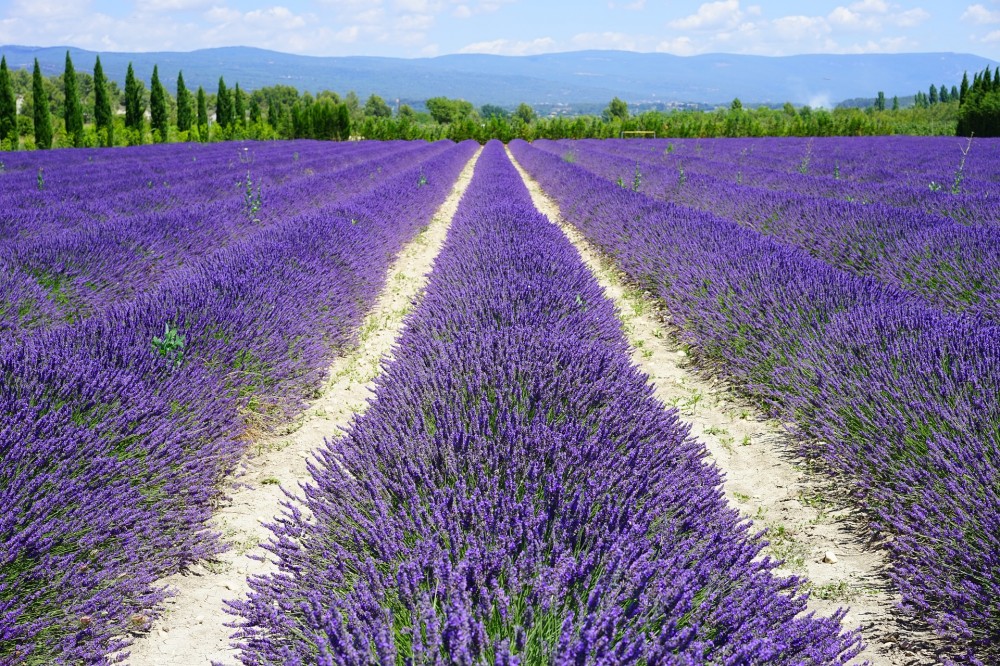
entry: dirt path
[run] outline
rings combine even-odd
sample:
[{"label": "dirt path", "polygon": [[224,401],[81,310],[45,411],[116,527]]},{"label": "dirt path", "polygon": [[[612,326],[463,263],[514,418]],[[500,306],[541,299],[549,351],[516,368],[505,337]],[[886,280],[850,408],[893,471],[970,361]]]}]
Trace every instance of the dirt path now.
[{"label": "dirt path", "polygon": [[537,209],[560,226],[614,303],[632,346],[634,362],[648,375],[660,401],[678,408],[696,438],[705,443],[717,466],[725,473],[724,492],[731,505],[754,522],[754,527],[769,530],[769,554],[787,561],[782,571],[808,578],[811,593],[808,609],[827,616],[843,605],[851,608],[843,623],[847,627],[862,626],[868,648],[858,661],[868,660],[875,666],[898,666],[936,663],[928,653],[927,636],[902,629],[893,610],[899,600],[884,574],[886,564],[883,552],[869,547],[851,526],[854,516],[835,498],[839,495],[829,482],[804,469],[793,453],[791,437],[781,423],[764,418],[751,404],[696,369],[649,296],[629,287],[626,277],[590,246],[580,233],[562,219],[558,206],[510,155],[526,184]]},{"label": "dirt path", "polygon": [[310,479],[306,462],[327,438],[337,436],[353,417],[366,409],[373,381],[402,328],[403,319],[427,282],[427,275],[443,243],[459,201],[471,179],[478,152],[464,168],[446,201],[437,211],[428,227],[404,249],[388,273],[387,283],[374,308],[362,324],[358,347],[332,364],[324,393],[282,434],[256,443],[244,474],[236,480],[227,505],[219,509],[211,525],[223,535],[231,548],[216,561],[202,563],[163,581],[177,592],[149,633],[134,642],[128,663],[138,666],[201,666],[215,662],[235,663],[235,652],[228,640],[233,630],[224,625],[233,618],[224,612],[223,600],[243,597],[249,590],[246,577],[273,571],[271,562],[251,559],[267,555],[259,546],[271,535],[264,525],[280,514],[285,497],[282,488],[292,490]]}]

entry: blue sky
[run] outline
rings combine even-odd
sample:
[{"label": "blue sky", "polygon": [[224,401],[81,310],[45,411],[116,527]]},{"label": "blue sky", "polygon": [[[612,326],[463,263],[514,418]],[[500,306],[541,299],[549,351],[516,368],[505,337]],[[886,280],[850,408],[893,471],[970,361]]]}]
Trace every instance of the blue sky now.
[{"label": "blue sky", "polygon": [[974,53],[1000,61],[1000,0],[874,0],[808,1],[696,0],[329,0],[281,1],[251,0],[0,0],[0,44],[76,46],[101,51],[190,50],[213,46],[246,45],[308,55],[367,55],[415,57],[467,52],[519,55],[593,48],[667,52],[682,55],[711,52],[761,54],[947,51]]}]

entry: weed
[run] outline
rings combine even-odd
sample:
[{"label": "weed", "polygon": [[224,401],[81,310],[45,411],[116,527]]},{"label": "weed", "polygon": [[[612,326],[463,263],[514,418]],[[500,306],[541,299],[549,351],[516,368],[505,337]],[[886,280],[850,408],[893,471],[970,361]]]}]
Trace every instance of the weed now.
[{"label": "weed", "polygon": [[961,194],[961,185],[964,178],[964,168],[968,154],[971,149],[973,134],[970,135],[964,148],[960,146],[960,150],[962,154],[958,167],[955,173],[953,182],[950,190],[951,194],[956,195]]},{"label": "weed", "polygon": [[741,442],[741,446],[748,446],[752,443],[751,436],[749,435],[744,435],[744,436]]},{"label": "weed", "polygon": [[259,482],[263,485],[279,485],[280,481],[274,477],[267,477],[263,479]]},{"label": "weed", "polygon": [[805,153],[797,169],[799,173],[804,175],[808,173],[811,161],[813,144],[813,140],[809,139],[806,144],[806,148]]},{"label": "weed", "polygon": [[821,600],[840,601],[850,601],[854,599],[855,595],[848,582],[844,580],[820,585],[808,585],[810,596]]},{"label": "weed", "polygon": [[743,493],[735,491],[734,490],[733,495],[736,500],[742,503],[747,503],[750,499],[750,495]]},{"label": "weed", "polygon": [[249,152],[248,148],[244,147],[239,154],[240,162],[246,166],[246,174],[244,179],[238,183],[244,195],[244,208],[249,220],[256,223],[260,221],[257,215],[262,207],[262,192],[261,185],[259,181],[255,183],[252,173],[252,166],[254,159],[253,153]]},{"label": "weed", "polygon": [[175,328],[168,323],[165,326],[165,331],[163,337],[155,336],[152,341],[154,351],[171,362],[174,368],[180,367],[183,361],[184,354],[185,340],[184,336],[179,334],[179,329]]}]

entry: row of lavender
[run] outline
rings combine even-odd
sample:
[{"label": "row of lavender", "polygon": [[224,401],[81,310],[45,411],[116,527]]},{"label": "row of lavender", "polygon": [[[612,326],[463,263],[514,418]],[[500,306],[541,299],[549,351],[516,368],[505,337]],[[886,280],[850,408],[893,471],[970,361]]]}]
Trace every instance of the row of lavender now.
[{"label": "row of lavender", "polygon": [[[538,147],[561,156],[572,150],[575,163],[596,174],[652,196],[714,213],[798,248],[831,265],[918,294],[930,304],[951,312],[966,313],[1000,323],[1000,225],[966,226],[949,219],[877,202],[862,204],[753,187],[713,175],[679,175],[675,167],[619,155],[620,149],[607,142],[582,141],[578,142],[537,142]],[[987,144],[997,152],[1000,141]],[[992,196],[1000,206],[1000,197]]]},{"label": "row of lavender", "polygon": [[968,224],[1000,223],[1000,154],[993,139],[966,139],[951,137],[838,137],[810,139],[790,138],[771,138],[712,140],[673,140],[609,142],[608,148],[621,155],[654,160],[690,175],[704,175],[772,190],[858,202],[877,202],[922,211]]},{"label": "row of lavender", "polygon": [[[0,223],[9,232],[0,242],[0,331],[18,333],[77,320],[150,290],[171,273],[306,208],[328,205],[366,189],[404,168],[411,160],[428,157],[444,147],[424,144],[383,145],[367,143],[331,150],[319,142],[300,142],[277,150],[268,144],[202,147],[184,146],[156,147],[146,155],[139,149],[92,151],[91,161],[63,153],[66,165],[49,154],[40,155],[51,178],[41,192],[26,180],[32,176],[30,160],[23,157],[0,176],[5,198],[11,200]],[[109,179],[105,187],[91,181],[96,173]],[[155,188],[136,184],[135,174],[141,182],[155,177]],[[246,189],[248,174],[253,190],[248,198]],[[79,182],[71,177],[80,171]]]},{"label": "row of lavender", "polygon": [[293,508],[276,526],[270,548],[281,565],[277,574],[253,579],[251,599],[235,603],[243,664],[427,664],[844,663],[860,649],[858,633],[841,633],[838,618],[797,617],[805,603],[795,581],[773,576],[770,561],[757,560],[762,544],[721,497],[719,472],[704,462],[705,451],[652,395],[646,379],[634,366],[612,305],[562,233],[537,212],[499,142],[486,145],[420,306],[407,322],[393,360],[378,381],[375,400],[344,437],[327,444],[306,494],[306,512]]},{"label": "row of lavender", "polygon": [[905,607],[956,641],[957,651],[987,659],[1000,657],[1000,448],[1000,330],[937,311],[894,287],[840,271],[774,240],[707,213],[658,201],[613,184],[544,150],[516,141],[511,147],[518,159],[558,201],[565,216],[637,282],[663,300],[670,316],[702,357],[817,440],[803,452],[820,457],[851,486],[893,555],[893,577],[903,594]]},{"label": "row of lavender", "polygon": [[407,159],[407,168],[351,197],[283,219],[166,276],[153,287],[76,324],[37,332],[0,349],[0,507],[0,663],[99,663],[124,645],[129,631],[146,629],[164,595],[155,582],[193,560],[216,553],[222,545],[205,526],[222,478],[232,470],[244,447],[248,419],[256,415],[281,416],[317,388],[331,357],[343,348],[381,288],[391,257],[427,223],[476,147],[472,144],[442,144],[424,161]]}]

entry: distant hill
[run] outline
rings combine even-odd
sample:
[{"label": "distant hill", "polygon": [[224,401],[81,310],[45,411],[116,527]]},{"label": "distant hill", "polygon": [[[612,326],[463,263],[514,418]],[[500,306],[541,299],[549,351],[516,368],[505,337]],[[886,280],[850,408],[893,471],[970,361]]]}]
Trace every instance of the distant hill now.
[{"label": "distant hill", "polygon": [[[746,104],[778,104],[788,101],[798,105],[829,106],[846,99],[872,96],[881,89],[888,97],[909,95],[932,84],[959,84],[963,71],[975,72],[998,63],[971,54],[929,53],[847,55],[803,55],[782,57],[712,54],[685,57],[666,54],[616,51],[583,51],[527,56],[505,56],[461,54],[415,59],[368,57],[315,57],[294,55],[247,47],[227,47],[186,52],[100,53],[106,75],[123,85],[128,62],[132,62],[138,76],[148,81],[154,64],[159,65],[160,78],[171,90],[178,70],[183,70],[187,86],[215,91],[220,74],[230,87],[238,82],[245,91],[276,84],[288,84],[302,91],[354,91],[363,99],[373,92],[387,99],[419,102],[433,96],[461,97],[478,105],[488,103],[509,106],[523,101],[538,105],[605,104],[615,95],[631,103],[689,103],[726,104],[737,96]],[[62,73],[67,47],[0,46],[11,68],[30,68],[37,57],[45,74]],[[69,47],[77,71],[91,71],[96,53]]]}]

